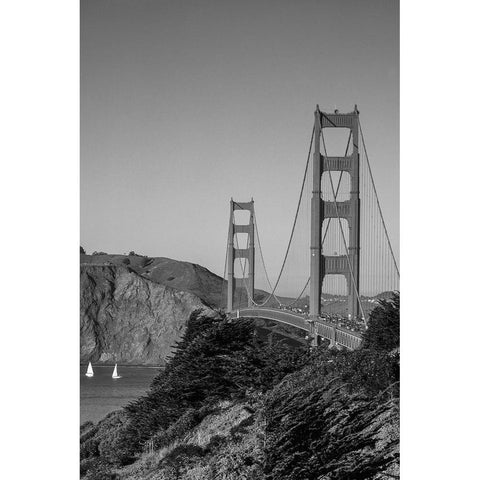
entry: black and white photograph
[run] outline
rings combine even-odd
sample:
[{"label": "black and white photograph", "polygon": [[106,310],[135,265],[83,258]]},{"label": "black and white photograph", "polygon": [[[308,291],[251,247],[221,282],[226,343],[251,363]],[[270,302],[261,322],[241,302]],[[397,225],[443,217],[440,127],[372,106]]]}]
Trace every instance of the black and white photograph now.
[{"label": "black and white photograph", "polygon": [[475,44],[474,17],[458,5],[388,0],[77,0],[37,4],[26,14],[5,15],[23,26],[17,33],[5,33],[7,113],[5,143],[9,148],[2,200],[5,210],[5,332],[2,359],[5,368],[6,478],[106,480],[403,480],[477,477],[475,436],[479,418],[475,367],[478,363],[476,216],[475,154],[478,77],[469,48]]},{"label": "black and white photograph", "polygon": [[80,171],[80,476],[85,479],[266,479],[399,479],[399,330],[400,308],[399,225],[399,6],[397,1],[173,1],[81,0],[80,85],[81,92]]}]

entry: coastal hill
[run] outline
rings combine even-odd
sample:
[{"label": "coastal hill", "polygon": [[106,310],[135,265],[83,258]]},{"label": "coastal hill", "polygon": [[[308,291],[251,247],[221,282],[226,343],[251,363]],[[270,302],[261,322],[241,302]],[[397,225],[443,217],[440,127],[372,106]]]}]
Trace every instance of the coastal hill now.
[{"label": "coastal hill", "polygon": [[133,254],[129,255],[101,254],[90,255],[80,254],[80,266],[93,265],[107,265],[123,267],[152,282],[180,290],[189,292],[200,298],[204,303],[214,306],[221,306],[223,298],[226,294],[226,283],[222,278],[203,267],[199,265],[162,257],[150,257]]},{"label": "coastal hill", "polygon": [[172,347],[183,335],[186,323],[192,312],[201,311],[203,315],[213,317],[217,314],[197,296],[187,291],[179,290],[154,282],[121,265],[107,265],[83,263],[80,269],[80,362],[115,363],[142,365],[163,365],[166,359],[172,352]]},{"label": "coastal hill", "polygon": [[[222,308],[226,307],[227,285],[226,280],[200,265],[188,262],[162,257],[151,257],[138,255],[133,253],[124,255],[100,253],[92,255],[80,254],[80,266],[93,265],[104,265],[124,267],[144,278],[161,285],[192,293],[198,297],[206,304],[215,308]],[[261,303],[269,294],[261,289],[255,289],[255,300]],[[242,300],[246,302],[246,296],[242,289],[238,289],[234,301]],[[285,298],[286,302],[293,299]],[[270,301],[273,305],[274,300]]]},{"label": "coastal hill", "polygon": [[[173,347],[183,335],[187,320],[194,311],[201,311],[203,316],[214,318],[217,314],[216,309],[225,305],[226,283],[223,279],[202,266],[162,257],[152,258],[134,254],[126,255],[97,254],[92,255],[80,254],[80,361],[110,364],[115,363],[137,365],[163,365],[172,352]],[[263,337],[273,335],[272,340],[288,337],[296,343],[304,338],[295,341],[296,335],[287,326],[269,325],[265,322],[259,322],[258,334]],[[256,289],[256,298],[261,300],[267,293]]]}]

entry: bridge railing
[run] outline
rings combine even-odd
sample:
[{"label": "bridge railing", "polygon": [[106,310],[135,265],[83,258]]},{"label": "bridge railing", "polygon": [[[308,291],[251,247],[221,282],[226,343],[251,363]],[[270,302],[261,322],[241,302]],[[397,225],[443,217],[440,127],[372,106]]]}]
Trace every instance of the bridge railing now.
[{"label": "bridge railing", "polygon": [[315,322],[316,324],[317,333],[320,337],[334,341],[336,337],[335,331],[335,327],[332,325],[328,325],[321,322]]},{"label": "bridge railing", "polygon": [[335,328],[335,337],[334,341],[339,344],[347,348],[352,350],[356,349],[360,347],[362,341],[362,337],[360,334],[345,330],[341,328]]},{"label": "bridge railing", "polygon": [[328,340],[334,345],[339,345],[352,350],[359,348],[362,342],[362,334],[349,330],[318,320],[311,320],[304,316],[281,310],[256,307],[258,308],[245,308],[234,311],[230,315],[238,318],[240,317],[261,318],[287,324],[308,332],[314,333],[324,339]]}]

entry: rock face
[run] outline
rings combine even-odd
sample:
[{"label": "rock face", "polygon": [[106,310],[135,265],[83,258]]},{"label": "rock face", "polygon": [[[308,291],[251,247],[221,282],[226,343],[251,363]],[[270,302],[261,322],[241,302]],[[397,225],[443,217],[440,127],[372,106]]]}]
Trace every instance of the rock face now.
[{"label": "rock face", "polygon": [[172,352],[172,347],[182,336],[187,321],[193,311],[200,309],[208,316],[214,316],[215,312],[205,305],[200,298],[191,293],[162,285],[140,275],[126,266],[114,265],[87,264],[83,263],[81,267],[80,294],[80,348],[81,362],[119,363],[137,365],[163,365],[166,359]]}]

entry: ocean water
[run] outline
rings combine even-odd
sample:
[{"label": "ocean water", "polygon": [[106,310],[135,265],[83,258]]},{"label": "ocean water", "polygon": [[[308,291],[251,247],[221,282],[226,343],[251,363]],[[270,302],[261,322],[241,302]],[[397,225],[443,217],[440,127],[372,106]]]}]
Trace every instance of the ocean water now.
[{"label": "ocean water", "polygon": [[80,424],[89,421],[97,422],[110,412],[119,409],[140,396],[147,391],[153,378],[160,372],[160,368],[128,366],[117,366],[118,373],[122,378],[115,380],[111,378],[113,371],[113,366],[99,366],[93,365],[94,373],[94,377],[86,377],[85,373],[88,365],[80,365]]}]

